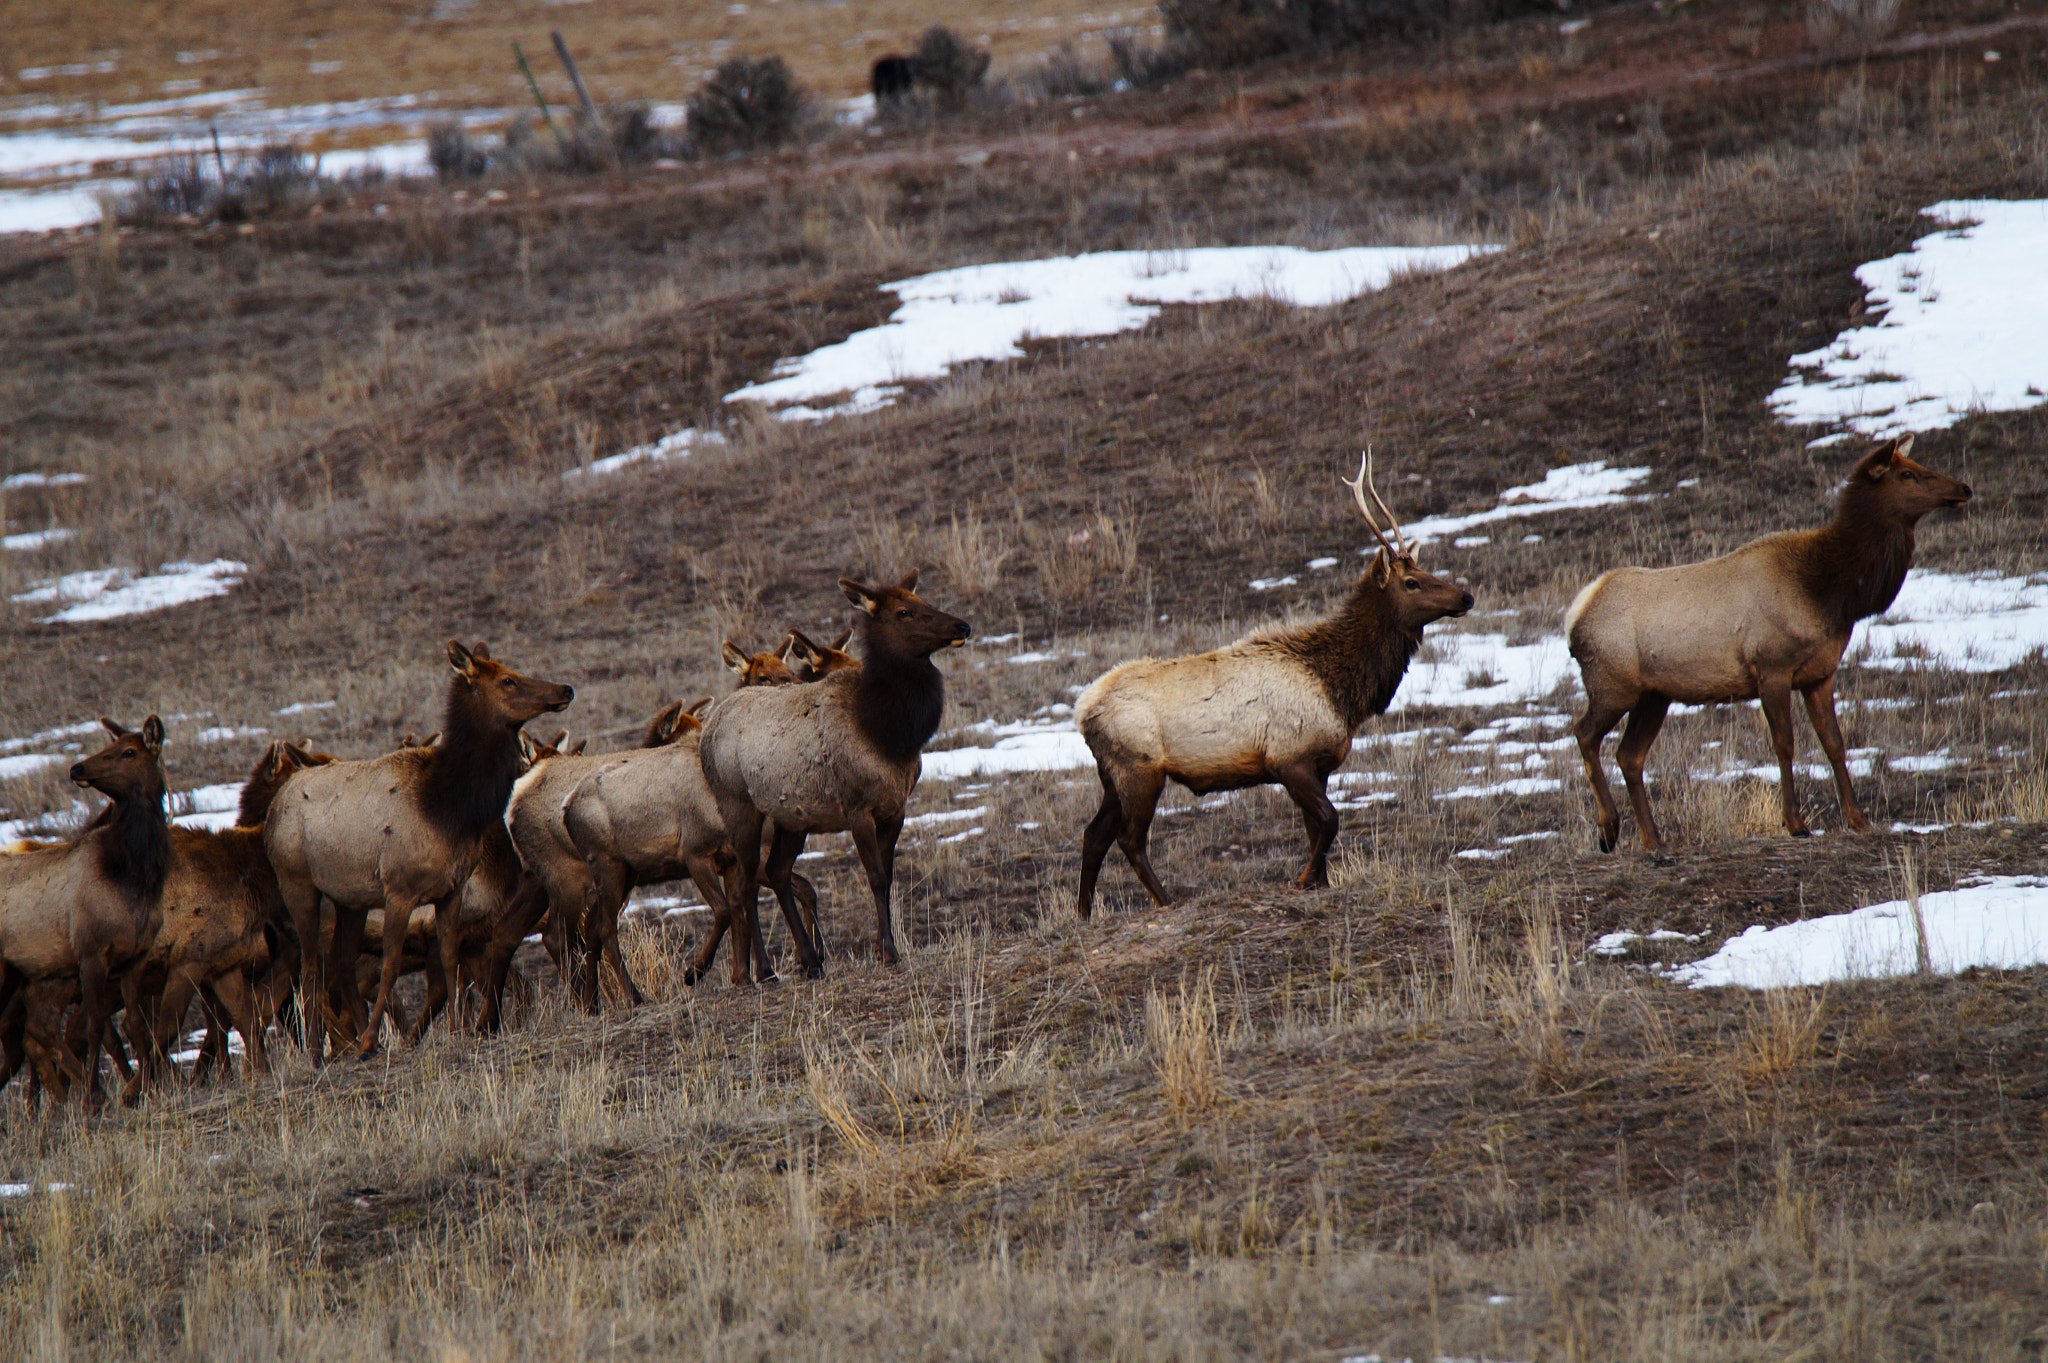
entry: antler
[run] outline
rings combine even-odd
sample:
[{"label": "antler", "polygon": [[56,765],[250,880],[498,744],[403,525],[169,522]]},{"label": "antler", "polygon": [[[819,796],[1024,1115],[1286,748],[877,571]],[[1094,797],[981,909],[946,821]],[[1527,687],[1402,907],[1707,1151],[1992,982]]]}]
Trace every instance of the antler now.
[{"label": "antler", "polygon": [[[1382,547],[1393,557],[1412,557],[1412,547],[1401,534],[1397,519],[1379,496],[1372,478],[1372,451],[1369,445],[1362,456],[1359,474],[1356,479],[1339,479],[1353,492],[1356,503]],[[1399,544],[1389,542],[1366,499],[1367,489]]]}]

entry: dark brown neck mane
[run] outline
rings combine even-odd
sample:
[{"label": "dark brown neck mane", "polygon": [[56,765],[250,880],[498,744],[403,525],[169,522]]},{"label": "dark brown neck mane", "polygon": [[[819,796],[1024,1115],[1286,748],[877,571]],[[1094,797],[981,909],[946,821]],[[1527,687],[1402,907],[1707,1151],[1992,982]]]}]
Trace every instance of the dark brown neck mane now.
[{"label": "dark brown neck mane", "polygon": [[1385,591],[1373,583],[1369,574],[1361,579],[1337,615],[1315,624],[1262,637],[1260,641],[1295,658],[1316,677],[1346,724],[1354,730],[1366,717],[1382,713],[1391,700],[1422,640],[1421,630],[1403,631]]},{"label": "dark brown neck mane", "polygon": [[833,675],[852,677],[855,719],[864,735],[891,761],[905,763],[918,754],[937,729],[943,713],[944,689],[943,676],[926,655],[891,647],[888,640],[872,630],[870,618],[862,617],[858,623],[864,661],[861,669]]},{"label": "dark brown neck mane", "polygon": [[516,730],[489,716],[473,686],[459,675],[451,679],[439,746],[412,750],[421,754],[423,778],[418,788],[420,812],[455,843],[473,840],[500,822],[522,762]]},{"label": "dark brown neck mane", "polygon": [[1884,488],[1857,476],[1840,493],[1835,517],[1827,527],[1808,533],[1795,549],[1794,564],[1801,585],[1843,634],[1857,621],[1885,611],[1895,599],[1910,568],[1915,548],[1915,523],[1889,512],[1883,503]]},{"label": "dark brown neck mane", "polygon": [[171,858],[171,838],[163,807],[164,790],[160,780],[153,789],[128,798],[116,797],[94,822],[89,837],[93,838],[99,870],[133,902],[139,905],[156,897],[162,886]]}]

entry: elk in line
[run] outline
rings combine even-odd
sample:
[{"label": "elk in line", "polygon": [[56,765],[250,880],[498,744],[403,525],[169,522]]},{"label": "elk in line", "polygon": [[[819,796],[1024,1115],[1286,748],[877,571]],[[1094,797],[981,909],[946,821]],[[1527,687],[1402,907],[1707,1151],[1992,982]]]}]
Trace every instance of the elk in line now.
[{"label": "elk in line", "polygon": [[798,630],[789,631],[789,657],[794,659],[794,673],[799,683],[810,683],[836,672],[858,669],[860,660],[844,649],[853,634],[850,626],[829,645],[819,646]]},{"label": "elk in line", "polygon": [[725,665],[739,676],[738,687],[743,688],[792,684],[798,679],[786,660],[791,646],[791,637],[786,635],[782,643],[775,650],[748,654],[729,638],[722,643],[721,656]]},{"label": "elk in line", "polygon": [[[446,649],[452,671],[438,746],[404,749],[375,759],[336,763],[295,772],[278,794],[265,828],[265,843],[301,944],[300,1009],[310,1055],[317,1065],[324,1046],[327,974],[343,989],[359,1055],[373,1051],[402,959],[404,938],[413,908],[433,903],[443,972],[458,979],[459,941],[456,907],[486,837],[501,825],[506,802],[520,769],[519,729],[529,720],[565,708],[574,698],[573,687],[524,675],[493,660],[482,643],[472,650],[451,639]],[[354,969],[365,918],[371,909],[382,909],[384,949],[377,999],[365,1020]],[[317,948],[323,897],[336,909],[331,964]]]},{"label": "elk in line", "polygon": [[1625,713],[1630,718],[1616,753],[1645,850],[1662,846],[1643,784],[1643,766],[1671,703],[1700,704],[1759,698],[1779,765],[1783,824],[1792,836],[1808,835],[1794,789],[1791,693],[1797,691],[1832,768],[1846,823],[1859,832],[1871,825],[1854,794],[1834,701],[1834,678],[1856,622],[1888,609],[1911,567],[1917,522],[1936,508],[1963,506],[1973,496],[1969,486],[1912,461],[1910,436],[1877,446],[1858,461],[1838,493],[1834,518],[1823,528],[1769,535],[1719,558],[1665,569],[1619,568],[1604,574],[1578,592],[1564,619],[1571,653],[1581,667],[1588,704],[1573,730],[1593,789],[1602,852],[1615,849],[1621,818],[1600,760],[1601,743]]},{"label": "elk in line", "polygon": [[18,994],[32,983],[72,975],[78,980],[83,1047],[81,1072],[90,1105],[104,1100],[96,1075],[116,1001],[114,988],[129,966],[149,948],[163,920],[161,894],[172,857],[169,826],[164,813],[165,780],[161,764],[163,722],[152,714],[137,732],[101,718],[114,740],[104,749],[70,768],[71,781],[109,796],[112,808],[75,840],[0,857],[0,1016],[8,1017],[4,1084],[26,1050],[22,1030],[30,1009],[10,1010]]},{"label": "elk in line", "polygon": [[[907,800],[921,772],[920,751],[937,728],[944,709],[944,680],[930,656],[941,649],[963,646],[972,631],[966,622],[929,606],[915,591],[918,574],[913,568],[897,585],[872,587],[840,578],[839,589],[862,614],[856,619],[861,667],[837,672],[811,685],[741,689],[722,699],[707,719],[701,742],[704,770],[740,864],[734,915],[733,979],[742,984],[761,953],[756,898],[764,877],[781,906],[805,974],[821,976],[823,959],[806,931],[792,889],[792,869],[809,833],[845,831],[852,835],[876,906],[878,955],[886,965],[899,961],[890,914],[894,858]],[[760,861],[763,831],[771,822],[776,831],[765,871]],[[762,963],[759,979],[773,978]]]},{"label": "elk in line", "polygon": [[273,743],[253,769],[241,795],[236,826],[223,830],[171,826],[171,858],[161,894],[163,921],[149,949],[133,967],[133,991],[140,1005],[128,1008],[124,1027],[137,1064],[123,1097],[132,1104],[154,1082],[196,992],[205,1001],[210,1032],[222,1015],[232,1019],[255,1073],[270,1072],[254,977],[271,962],[274,929],[289,920],[265,849],[261,829],[272,798],[290,774],[322,760],[283,741]]},{"label": "elk in line", "polygon": [[1090,685],[1075,703],[1076,722],[1096,761],[1104,796],[1083,836],[1078,913],[1090,917],[1099,870],[1111,844],[1116,843],[1156,904],[1170,902],[1147,853],[1148,831],[1166,781],[1173,780],[1196,794],[1280,784],[1301,811],[1310,857],[1295,883],[1303,889],[1328,885],[1327,858],[1340,819],[1326,792],[1327,777],[1348,757],[1359,724],[1388,706],[1430,622],[1464,615],[1474,604],[1469,590],[1418,568],[1415,553],[1374,488],[1371,495],[1388,524],[1383,533],[1365,496],[1372,483],[1369,451],[1355,480],[1344,480],[1381,547],[1337,614],[1314,624],[1262,631],[1221,649],[1170,659],[1141,659],[1119,665]]}]

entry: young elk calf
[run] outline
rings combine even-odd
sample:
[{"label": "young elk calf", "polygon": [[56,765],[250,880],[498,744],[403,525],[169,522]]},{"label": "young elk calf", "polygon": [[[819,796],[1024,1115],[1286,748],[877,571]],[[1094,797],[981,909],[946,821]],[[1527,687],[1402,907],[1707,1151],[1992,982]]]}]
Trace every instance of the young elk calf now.
[{"label": "young elk calf", "polygon": [[765,878],[781,904],[804,971],[813,979],[822,975],[822,960],[805,929],[791,885],[791,870],[808,833],[848,831],[854,840],[876,904],[878,953],[885,964],[897,963],[890,904],[894,856],[907,800],[921,773],[921,749],[937,728],[944,706],[944,679],[929,657],[940,649],[964,645],[971,632],[968,623],[928,606],[916,593],[915,569],[897,585],[872,588],[841,578],[839,588],[860,611],[861,666],[833,673],[810,685],[742,688],[720,701],[707,720],[702,739],[703,767],[739,860],[733,978],[743,984],[760,938],[755,900],[763,874],[760,857],[763,826],[771,821],[776,830]]},{"label": "young elk calf", "polygon": [[1853,792],[1834,704],[1834,678],[1855,622],[1888,609],[1911,567],[1917,522],[1936,507],[1961,507],[1973,496],[1970,487],[1910,460],[1911,436],[1875,448],[1858,462],[1838,495],[1835,518],[1823,529],[1773,534],[1713,560],[1664,569],[1622,568],[1608,572],[1579,592],[1564,619],[1571,653],[1581,666],[1589,706],[1574,728],[1596,800],[1601,851],[1612,851],[1618,842],[1620,817],[1599,758],[1604,737],[1625,713],[1630,718],[1617,752],[1645,850],[1661,847],[1642,778],[1645,759],[1672,702],[1695,704],[1760,698],[1780,769],[1784,826],[1794,837],[1808,834],[1794,790],[1791,692],[1797,689],[1832,768],[1846,821],[1856,831],[1871,826]]},{"label": "young elk calf", "polygon": [[[1310,860],[1296,881],[1302,889],[1327,885],[1327,855],[1339,828],[1338,814],[1325,793],[1326,779],[1346,758],[1362,719],[1386,710],[1429,623],[1470,610],[1474,597],[1462,587],[1418,569],[1412,545],[1388,543],[1365,500],[1370,478],[1369,455],[1355,480],[1345,480],[1381,547],[1337,615],[1307,626],[1261,632],[1224,648],[1194,656],[1128,661],[1094,682],[1075,703],[1076,722],[1097,762],[1104,798],[1083,836],[1078,913],[1089,917],[1101,862],[1114,841],[1158,905],[1170,902],[1147,856],[1147,838],[1158,798],[1169,778],[1197,794],[1281,784],[1302,812]],[[1399,528],[1374,489],[1372,495],[1399,541]]]}]

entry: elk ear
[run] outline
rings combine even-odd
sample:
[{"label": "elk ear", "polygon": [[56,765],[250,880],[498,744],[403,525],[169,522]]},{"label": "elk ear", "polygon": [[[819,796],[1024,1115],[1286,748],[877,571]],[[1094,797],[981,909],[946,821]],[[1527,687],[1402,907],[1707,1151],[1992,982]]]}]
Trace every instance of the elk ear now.
[{"label": "elk ear", "polygon": [[538,760],[538,745],[531,735],[522,729],[518,733],[518,740],[520,752],[523,761],[530,767]]},{"label": "elk ear", "polygon": [[1874,448],[1859,461],[1854,472],[1874,481],[1880,480],[1891,467],[1895,457],[1904,453],[1900,441],[1892,441]]},{"label": "elk ear", "polygon": [[898,585],[903,591],[915,591],[919,576],[919,569],[912,567]]},{"label": "elk ear", "polygon": [[791,630],[787,646],[801,662],[814,667],[823,660],[816,645],[799,631]]},{"label": "elk ear", "polygon": [[776,651],[775,656],[782,660],[787,661],[792,649],[795,647],[798,634],[793,630],[786,634]]},{"label": "elk ear", "polygon": [[140,732],[143,744],[153,758],[160,754],[164,739],[164,724],[158,716],[151,714],[145,721]]},{"label": "elk ear", "polygon": [[475,658],[481,660],[488,660],[491,656],[488,645],[480,640],[471,651]]},{"label": "elk ear", "polygon": [[[840,578],[838,584],[844,595],[856,607],[872,617],[880,608],[882,603],[881,595],[848,578]],[[914,581],[915,572],[911,574]]]},{"label": "elk ear", "polygon": [[691,705],[684,713],[690,716],[701,718],[712,704],[712,698],[706,697]]},{"label": "elk ear", "polygon": [[116,739],[127,736],[131,731],[128,730],[117,721],[107,716],[100,716],[99,723]]},{"label": "elk ear", "polygon": [[833,641],[830,647],[835,650],[843,651],[851,638],[852,630],[849,626]]},{"label": "elk ear", "polygon": [[587,737],[578,740],[573,746],[566,751],[565,755],[574,756],[582,755],[587,745],[588,739]]},{"label": "elk ear", "polygon": [[1377,551],[1369,571],[1370,580],[1375,587],[1384,588],[1391,581],[1393,566],[1389,553],[1384,549]]},{"label": "elk ear", "polygon": [[477,670],[475,656],[458,641],[452,639],[447,642],[448,659],[452,669],[467,680],[474,680]]},{"label": "elk ear", "polygon": [[728,639],[723,642],[721,656],[723,663],[732,671],[743,674],[748,670],[749,658],[734,642]]}]

